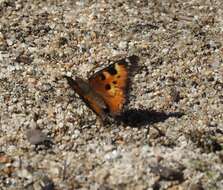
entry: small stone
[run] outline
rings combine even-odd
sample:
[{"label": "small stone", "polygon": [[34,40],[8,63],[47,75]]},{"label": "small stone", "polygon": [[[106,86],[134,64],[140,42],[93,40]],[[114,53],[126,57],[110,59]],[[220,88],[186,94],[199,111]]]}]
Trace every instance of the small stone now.
[{"label": "small stone", "polygon": [[95,175],[95,178],[98,183],[100,184],[104,184],[106,179],[110,176],[108,175],[110,175],[108,170],[102,169],[103,170],[99,170]]},{"label": "small stone", "polygon": [[68,42],[67,38],[63,37],[60,37],[58,41],[59,47],[63,46],[68,43]]},{"label": "small stone", "polygon": [[51,84],[49,83],[44,83],[40,85],[39,88],[42,92],[47,92],[51,90],[52,88]]},{"label": "small stone", "polygon": [[5,163],[3,164],[7,163],[11,163],[12,161],[11,157],[10,157],[4,153],[2,152],[0,152],[0,164]]},{"label": "small stone", "polygon": [[80,135],[80,131],[78,130],[74,130],[74,134],[72,135],[72,139],[75,139],[79,137]]},{"label": "small stone", "polygon": [[179,102],[181,97],[180,96],[180,92],[174,88],[172,89],[171,90],[170,94],[172,102],[177,102],[175,103]]},{"label": "small stone", "polygon": [[0,170],[4,171],[2,172],[5,174],[9,176],[13,175],[11,174],[15,172],[15,167],[10,165],[9,165]]},{"label": "small stone", "polygon": [[42,189],[47,190],[54,190],[54,184],[52,180],[46,176],[45,175],[41,181],[42,183],[41,182]]},{"label": "small stone", "polygon": [[17,173],[18,177],[22,178],[29,179],[31,180],[33,177],[31,173],[26,169],[20,169],[22,170],[18,170]]},{"label": "small stone", "polygon": [[104,151],[107,152],[111,151],[115,149],[115,147],[116,146],[112,145],[108,144],[110,145],[105,145],[104,147]]},{"label": "small stone", "polygon": [[26,134],[28,140],[31,144],[36,145],[43,144],[45,142],[50,140],[49,137],[46,136],[46,134],[44,134],[41,130],[37,129],[31,129],[27,131]]},{"label": "small stone", "polygon": [[200,183],[196,183],[198,184],[191,184],[189,189],[192,190],[204,190],[204,189]]},{"label": "small stone", "polygon": [[119,46],[120,49],[126,49],[128,44],[126,41],[121,41],[118,46]]},{"label": "small stone", "polygon": [[106,154],[105,157],[106,160],[110,161],[118,159],[122,157],[119,151],[115,150],[113,150],[113,151]]},{"label": "small stone", "polygon": [[37,80],[35,78],[31,78],[31,77],[27,79],[27,82],[31,85],[36,85],[37,84]]},{"label": "small stone", "polygon": [[181,171],[167,167],[162,166],[159,164],[157,164],[153,166],[150,166],[152,172],[156,174],[157,175],[159,175],[161,179],[168,180],[176,180],[180,181],[183,180],[183,173]]},{"label": "small stone", "polygon": [[9,39],[6,40],[8,45],[10,46],[13,45],[13,41]]}]

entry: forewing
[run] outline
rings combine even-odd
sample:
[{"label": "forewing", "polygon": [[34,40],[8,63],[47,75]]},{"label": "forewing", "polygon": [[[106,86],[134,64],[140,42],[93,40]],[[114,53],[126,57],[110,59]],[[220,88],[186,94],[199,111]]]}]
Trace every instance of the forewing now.
[{"label": "forewing", "polygon": [[128,80],[128,63],[123,59],[96,73],[91,77],[89,79],[89,83],[91,86],[96,92],[102,96],[108,106],[110,111],[112,115],[116,115],[120,113],[126,100],[126,91]]}]

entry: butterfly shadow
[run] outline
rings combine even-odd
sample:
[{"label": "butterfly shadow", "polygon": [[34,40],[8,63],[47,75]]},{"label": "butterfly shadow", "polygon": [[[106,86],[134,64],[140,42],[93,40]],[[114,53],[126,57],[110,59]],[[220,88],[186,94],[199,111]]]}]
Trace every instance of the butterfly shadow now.
[{"label": "butterfly shadow", "polygon": [[155,123],[162,122],[171,117],[179,118],[183,116],[185,114],[181,112],[170,112],[172,113],[158,112],[153,110],[139,109],[130,109],[125,111],[118,117],[118,120],[124,124],[133,128],[140,128],[146,125]]}]

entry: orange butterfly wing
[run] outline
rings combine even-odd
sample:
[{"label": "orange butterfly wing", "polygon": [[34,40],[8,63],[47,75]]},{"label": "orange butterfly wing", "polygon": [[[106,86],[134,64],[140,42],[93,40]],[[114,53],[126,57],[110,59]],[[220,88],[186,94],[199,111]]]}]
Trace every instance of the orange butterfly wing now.
[{"label": "orange butterfly wing", "polygon": [[120,113],[126,100],[126,91],[128,80],[128,63],[123,59],[96,73],[91,77],[89,79],[89,83],[92,88],[96,92],[103,98],[105,102],[108,106],[109,110],[112,115],[116,115]]}]

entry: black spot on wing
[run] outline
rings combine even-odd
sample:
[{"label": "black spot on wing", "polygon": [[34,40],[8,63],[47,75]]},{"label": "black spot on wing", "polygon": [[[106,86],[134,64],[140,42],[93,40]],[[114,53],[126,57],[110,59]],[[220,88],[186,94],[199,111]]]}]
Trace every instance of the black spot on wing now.
[{"label": "black spot on wing", "polygon": [[117,84],[117,81],[114,81],[111,83],[116,84]]},{"label": "black spot on wing", "polygon": [[112,65],[107,68],[107,72],[109,72],[109,74],[114,75],[118,74],[117,73],[117,71],[114,66],[115,65]]},{"label": "black spot on wing", "polygon": [[111,88],[110,84],[106,84],[105,87],[106,90],[110,90]]},{"label": "black spot on wing", "polygon": [[100,75],[100,79],[103,80],[107,79],[106,78],[104,74],[102,72]]}]

